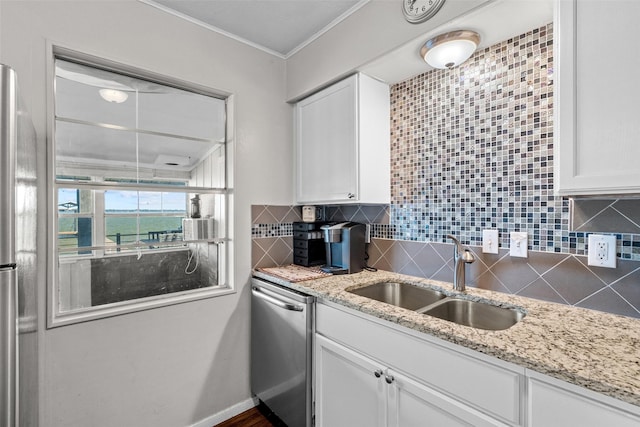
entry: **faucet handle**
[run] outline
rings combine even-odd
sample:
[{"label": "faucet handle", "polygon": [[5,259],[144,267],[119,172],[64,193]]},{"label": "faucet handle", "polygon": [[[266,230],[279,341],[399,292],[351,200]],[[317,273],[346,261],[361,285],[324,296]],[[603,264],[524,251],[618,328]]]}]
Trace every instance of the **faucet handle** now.
[{"label": "faucet handle", "polygon": [[464,249],[463,253],[461,257],[463,262],[469,264],[474,262],[475,260],[475,258],[472,252],[468,249]]}]

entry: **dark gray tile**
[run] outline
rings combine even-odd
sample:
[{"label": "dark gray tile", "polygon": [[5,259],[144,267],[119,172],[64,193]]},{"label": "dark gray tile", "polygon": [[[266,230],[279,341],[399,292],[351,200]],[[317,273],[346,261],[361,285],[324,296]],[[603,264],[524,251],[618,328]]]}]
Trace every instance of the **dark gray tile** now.
[{"label": "dark gray tile", "polygon": [[346,205],[341,207],[342,214],[344,219],[348,221],[359,222],[366,222],[366,217],[361,213],[358,205]]},{"label": "dark gray tile", "polygon": [[434,242],[432,242],[431,245],[434,250],[447,262],[453,259],[454,249],[453,244]]},{"label": "dark gray tile", "polygon": [[[369,266],[376,266],[384,255],[394,243],[394,241],[385,239],[372,239],[371,244],[369,244],[367,250],[369,257]],[[380,267],[375,267],[378,268],[385,269]]]},{"label": "dark gray tile", "polygon": [[605,285],[601,280],[581,263],[573,257],[569,257],[561,263],[549,271],[542,276],[566,301],[573,305],[604,287]]},{"label": "dark gray tile", "polygon": [[394,272],[393,268],[389,262],[385,257],[382,257],[377,260],[373,262],[369,262],[368,265],[379,270]]},{"label": "dark gray tile", "polygon": [[509,289],[489,270],[483,274],[479,276],[475,282],[474,287],[500,292],[507,293],[511,293]]},{"label": "dark gray tile", "polygon": [[640,271],[635,271],[635,272],[623,278],[610,286],[618,293],[627,301],[638,310],[640,310]]},{"label": "dark gray tile", "polygon": [[287,217],[291,210],[291,206],[281,206],[269,205],[271,206],[267,206],[266,210],[275,218],[276,222],[281,223],[282,223],[285,218]]},{"label": "dark gray tile", "polygon": [[407,253],[412,259],[428,244],[423,242],[409,241],[398,241],[398,243]]},{"label": "dark gray tile", "polygon": [[474,253],[478,259],[482,261],[489,269],[507,255],[508,256],[509,251],[505,249],[499,249],[498,254],[482,253],[482,247],[474,247]]},{"label": "dark gray tile", "polygon": [[406,264],[398,271],[399,273],[414,276],[423,278],[427,277],[419,267],[416,263],[415,261],[411,260]]},{"label": "dark gray tile", "polygon": [[279,221],[271,214],[269,210],[265,207],[257,216],[254,220],[254,224],[277,224]]},{"label": "dark gray tile", "polygon": [[539,274],[541,275],[545,273],[566,259],[571,255],[565,254],[561,254],[550,252],[545,252],[529,251],[528,263],[531,268]]},{"label": "dark gray tile", "polygon": [[572,207],[571,230],[579,230],[595,216],[601,212],[611,204],[614,200],[575,199],[572,199]]},{"label": "dark gray tile", "polygon": [[274,243],[276,239],[276,237],[267,237],[265,238],[256,238],[252,240],[252,243],[256,245],[260,248],[266,253],[271,247]]},{"label": "dark gray tile", "polygon": [[602,311],[631,317],[640,318],[640,313],[625,301],[616,293],[609,288],[606,288],[592,295],[577,305],[579,307]]},{"label": "dark gray tile", "polygon": [[257,220],[260,214],[265,210],[265,206],[263,205],[252,205],[251,208],[251,212],[252,224],[258,224]]},{"label": "dark gray tile", "polygon": [[254,268],[267,267],[273,267],[278,265],[276,261],[270,256],[270,252],[272,248],[278,239],[277,237],[271,237],[267,238],[260,238],[252,240],[252,263]]},{"label": "dark gray tile", "polygon": [[631,233],[638,233],[640,230],[637,225],[633,223],[627,218],[611,207],[608,207],[601,213],[582,225],[577,231],[604,232]]},{"label": "dark gray tile", "polygon": [[384,255],[389,264],[392,268],[392,271],[397,272],[401,270],[408,262],[412,260],[410,256],[402,246],[401,241],[396,241],[389,249]]},{"label": "dark gray tile", "polygon": [[273,245],[269,249],[268,254],[275,262],[277,266],[282,266],[291,264],[293,259],[292,254],[293,254],[292,247],[292,237],[277,237]]},{"label": "dark gray tile", "polygon": [[252,241],[251,250],[251,262],[252,268],[257,268],[259,265],[262,258],[264,257],[265,253],[264,249],[257,243],[257,239],[253,239]]},{"label": "dark gray tile", "polygon": [[473,247],[472,252],[475,258],[474,262],[466,265],[466,285],[471,286],[477,287],[477,282],[478,278],[488,270],[488,266],[485,263],[482,258],[481,247]]},{"label": "dark gray tile", "polygon": [[631,220],[636,225],[635,232],[636,233],[640,232],[640,199],[619,199],[614,203],[613,208]]},{"label": "dark gray tile", "polygon": [[290,210],[289,211],[282,219],[282,223],[290,223],[303,220],[302,219],[301,212],[301,207],[297,206],[291,206]]},{"label": "dark gray tile", "polygon": [[428,278],[435,280],[446,282],[450,284],[452,283],[453,279],[453,269],[448,265],[444,265],[441,269],[437,271],[431,276]]},{"label": "dark gray tile", "polygon": [[[386,209],[386,205],[363,205],[359,207],[366,220],[366,222],[371,223],[380,223],[384,220]],[[387,217],[387,225],[388,223],[388,215]]]},{"label": "dark gray tile", "polygon": [[541,300],[558,303],[565,304],[566,306],[567,303],[548,283],[541,278],[539,278],[521,290],[518,294],[520,296]]},{"label": "dark gray tile", "polygon": [[528,264],[528,259],[515,257],[506,256],[504,257],[490,268],[491,272],[499,279],[502,284],[508,288],[511,293],[516,293],[540,277]]},{"label": "dark gray tile", "polygon": [[344,215],[341,207],[339,206],[328,206],[326,209],[326,220],[329,221],[345,221],[347,220]]},{"label": "dark gray tile", "polygon": [[434,250],[432,244],[425,244],[422,248],[413,258],[414,262],[418,265],[424,276],[425,277],[430,277],[432,276],[443,267],[446,263],[438,253],[438,252]]},{"label": "dark gray tile", "polygon": [[616,262],[616,268],[607,268],[588,266],[588,257],[584,256],[575,256],[579,261],[607,284],[610,284],[616,281],[634,271],[640,268],[640,264],[636,261],[617,259]]}]

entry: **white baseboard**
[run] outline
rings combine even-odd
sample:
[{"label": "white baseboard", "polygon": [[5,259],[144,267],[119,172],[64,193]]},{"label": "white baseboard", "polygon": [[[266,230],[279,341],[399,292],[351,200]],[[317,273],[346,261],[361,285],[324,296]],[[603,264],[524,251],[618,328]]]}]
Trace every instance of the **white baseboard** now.
[{"label": "white baseboard", "polygon": [[190,426],[191,427],[212,427],[245,411],[257,406],[258,402],[257,398],[254,397],[241,402],[230,407],[206,418]]}]

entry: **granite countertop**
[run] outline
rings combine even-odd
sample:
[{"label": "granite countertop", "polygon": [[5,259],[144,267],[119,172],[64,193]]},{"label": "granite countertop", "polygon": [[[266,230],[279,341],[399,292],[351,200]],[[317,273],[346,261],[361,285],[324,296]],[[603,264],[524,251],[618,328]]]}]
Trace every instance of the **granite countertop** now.
[{"label": "granite countertop", "polygon": [[442,289],[450,295],[455,294],[450,283],[436,281],[382,271],[333,276],[294,283],[257,271],[254,275],[288,287],[397,324],[480,352],[589,389],[635,405],[640,406],[640,320],[616,315],[474,288],[467,288],[465,293],[468,298],[488,299],[497,303],[518,306],[528,313],[521,321],[508,329],[500,331],[488,331],[460,325],[349,293],[347,290],[383,281],[401,281]]}]

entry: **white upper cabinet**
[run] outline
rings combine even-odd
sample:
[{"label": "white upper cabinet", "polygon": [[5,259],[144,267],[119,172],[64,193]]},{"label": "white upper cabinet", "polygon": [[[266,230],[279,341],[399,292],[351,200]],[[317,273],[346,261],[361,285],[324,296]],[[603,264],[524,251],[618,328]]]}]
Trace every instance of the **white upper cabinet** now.
[{"label": "white upper cabinet", "polygon": [[296,185],[296,203],[390,203],[390,102],[388,85],[361,74],[356,74],[329,87],[297,103],[295,107]]},{"label": "white upper cabinet", "polygon": [[637,83],[637,74],[640,67],[640,56],[635,42],[640,6],[639,1],[597,0],[558,0],[556,12],[556,36],[555,55],[556,59],[555,128],[555,188],[558,195],[590,195],[640,193],[640,110],[637,103],[640,98],[640,87]]}]

